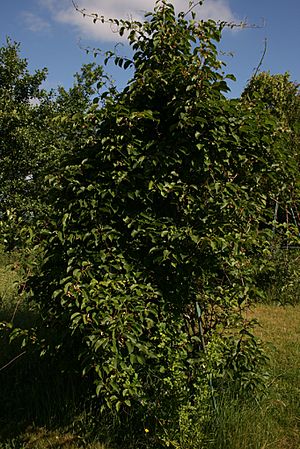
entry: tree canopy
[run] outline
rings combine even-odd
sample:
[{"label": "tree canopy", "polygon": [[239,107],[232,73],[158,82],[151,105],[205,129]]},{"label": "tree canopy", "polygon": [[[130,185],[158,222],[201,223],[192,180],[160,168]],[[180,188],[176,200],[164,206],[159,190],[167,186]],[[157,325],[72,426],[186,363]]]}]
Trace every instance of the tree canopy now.
[{"label": "tree canopy", "polygon": [[102,68],[94,63],[88,64],[82,67],[81,73],[76,74],[73,87],[67,91],[62,87],[58,87],[57,91],[46,92],[42,87],[42,83],[46,80],[47,69],[39,70],[30,75],[27,60],[20,57],[20,45],[8,39],[5,46],[0,48],[0,126],[1,130],[0,149],[1,164],[0,169],[0,219],[3,223],[1,240],[5,240],[10,248],[20,245],[18,231],[24,223],[32,223],[38,219],[46,206],[47,189],[45,183],[45,177],[58,168],[59,161],[65,152],[72,151],[72,141],[76,140],[77,145],[80,139],[79,133],[74,124],[73,116],[77,114],[78,123],[82,115],[91,105],[94,97],[97,92],[96,84],[101,84],[99,79],[102,75]]},{"label": "tree canopy", "polygon": [[42,130],[41,124],[43,120],[37,104],[44,98],[45,93],[40,87],[46,76],[46,69],[36,71],[32,76],[27,69],[27,61],[19,58],[19,45],[8,40],[6,45],[0,49],[0,95],[1,109],[0,118],[1,140],[0,147],[1,163],[0,172],[1,194],[0,213],[2,217],[7,208],[21,208],[26,211],[26,199],[33,187],[32,179],[40,172],[42,161],[36,153]]}]

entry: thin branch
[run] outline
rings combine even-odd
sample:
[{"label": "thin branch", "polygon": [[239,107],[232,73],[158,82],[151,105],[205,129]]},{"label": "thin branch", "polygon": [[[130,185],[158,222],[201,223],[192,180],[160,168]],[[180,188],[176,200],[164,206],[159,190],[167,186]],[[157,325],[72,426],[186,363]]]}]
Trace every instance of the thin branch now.
[{"label": "thin branch", "polygon": [[[84,17],[92,18],[94,23],[98,21],[119,27],[120,24],[124,27],[128,29],[132,29],[134,25],[137,28],[141,28],[142,24],[138,21],[132,19],[128,20],[107,18],[106,19],[104,15],[100,15],[97,13],[91,13],[87,12],[85,8],[81,8],[76,4],[74,0],[72,0],[72,3],[75,10],[80,13]],[[116,33],[119,31],[113,31]]]},{"label": "thin branch", "polygon": [[249,29],[259,29],[264,28],[266,23],[264,19],[262,19],[262,23],[261,25],[255,24],[250,24],[247,22],[247,18],[245,18],[245,19],[238,23],[233,22],[219,21],[218,20],[218,24],[222,25],[224,27],[228,27],[232,29],[234,28]]},{"label": "thin branch", "polygon": [[[107,23],[111,25],[115,25],[119,28],[120,24],[127,30],[134,29],[141,29],[144,25],[140,22],[132,19],[130,20],[106,18],[104,15],[100,15],[97,13],[91,13],[87,12],[85,8],[80,8],[75,2],[75,0],[71,0],[73,5],[74,9],[78,12],[84,17],[92,18],[95,24],[98,20],[102,23]],[[216,21],[219,26],[231,28],[254,29],[265,28],[265,20],[263,19],[262,25],[252,24],[248,24],[246,19],[239,23],[222,21]],[[183,18],[192,11],[196,7],[203,4],[203,0],[200,0],[195,3],[191,2],[188,10],[184,14]],[[114,31],[116,34],[119,31]]]},{"label": "thin branch", "polygon": [[193,11],[195,7],[199,5],[200,7],[203,3],[203,0],[199,0],[198,2],[194,3],[195,2],[190,2],[190,8],[185,12],[184,17],[188,15],[191,11]]},{"label": "thin branch", "polygon": [[3,366],[0,368],[0,372],[1,371],[7,368],[8,367],[18,359],[26,353],[26,351],[24,351],[18,355],[11,360]]},{"label": "thin branch", "polygon": [[253,77],[257,77],[256,76],[260,68],[261,67],[266,54],[267,48],[267,38],[265,38],[264,41],[264,47],[263,52],[258,65],[255,70]]},{"label": "thin branch", "polygon": [[24,282],[21,287],[21,291],[19,293],[19,298],[14,309],[13,314],[11,318],[10,322],[13,322],[15,318],[17,311],[23,299],[21,295],[24,293],[26,286],[26,285]]}]

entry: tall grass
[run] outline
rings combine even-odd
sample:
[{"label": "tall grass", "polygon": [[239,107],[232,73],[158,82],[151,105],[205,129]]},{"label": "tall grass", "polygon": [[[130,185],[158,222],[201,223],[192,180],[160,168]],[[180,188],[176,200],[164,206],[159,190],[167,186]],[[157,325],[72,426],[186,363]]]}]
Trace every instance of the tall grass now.
[{"label": "tall grass", "polygon": [[242,401],[229,396],[225,394],[219,401],[218,410],[210,428],[211,438],[210,449],[300,449],[300,443],[300,306],[280,306],[274,305],[257,306],[251,315],[259,320],[261,326],[256,329],[256,333],[266,344],[270,359],[269,366],[269,378],[265,397],[258,401],[249,399]]}]

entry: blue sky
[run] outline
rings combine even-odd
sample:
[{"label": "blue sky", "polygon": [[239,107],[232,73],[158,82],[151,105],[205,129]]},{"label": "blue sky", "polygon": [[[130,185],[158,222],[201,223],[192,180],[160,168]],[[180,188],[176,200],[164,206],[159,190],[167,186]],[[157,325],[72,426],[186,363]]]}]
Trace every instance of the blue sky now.
[{"label": "blue sky", "polygon": [[[28,59],[30,70],[47,67],[49,72],[45,88],[54,88],[61,84],[67,88],[73,83],[73,76],[83,63],[94,61],[93,57],[86,54],[81,47],[97,47],[103,50],[112,49],[118,37],[107,25],[93,24],[91,20],[83,17],[75,11],[71,0],[9,0],[2,3],[0,11],[0,44],[4,44],[7,36],[21,44],[21,54]],[[300,82],[300,34],[299,30],[300,12],[300,0],[206,0],[198,10],[200,18],[210,18],[238,22],[242,21],[259,26],[258,28],[248,28],[235,31],[225,30],[220,50],[224,53],[221,59],[226,60],[228,73],[233,73],[238,80],[234,83],[230,82],[231,96],[239,96],[245,85],[257,66],[263,53],[265,39],[267,43],[267,50],[261,69],[276,73],[290,72],[292,80]],[[143,11],[152,10],[155,0],[76,0],[77,4],[88,11],[114,18],[142,18]],[[110,66],[108,70],[119,86],[123,86],[129,74]],[[181,10],[186,10],[189,0],[174,0],[175,6]],[[121,51],[126,55],[126,45]]]}]

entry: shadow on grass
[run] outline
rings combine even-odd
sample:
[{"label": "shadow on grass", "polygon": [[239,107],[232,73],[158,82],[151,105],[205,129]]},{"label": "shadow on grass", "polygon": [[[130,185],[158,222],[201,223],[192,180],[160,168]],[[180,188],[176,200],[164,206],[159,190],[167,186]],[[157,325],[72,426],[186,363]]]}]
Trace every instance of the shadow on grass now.
[{"label": "shadow on grass", "polygon": [[[0,380],[2,387],[0,390],[0,438],[5,439],[16,435],[23,432],[29,425],[42,426],[47,426],[47,428],[54,428],[58,426],[68,426],[73,422],[74,416],[78,413],[84,397],[84,386],[79,376],[61,373],[49,360],[39,358],[37,354],[29,353],[24,353],[12,364],[3,369],[0,373]],[[7,362],[7,357],[4,363],[0,365],[4,367]],[[11,356],[14,356],[14,352],[11,347]]]}]

